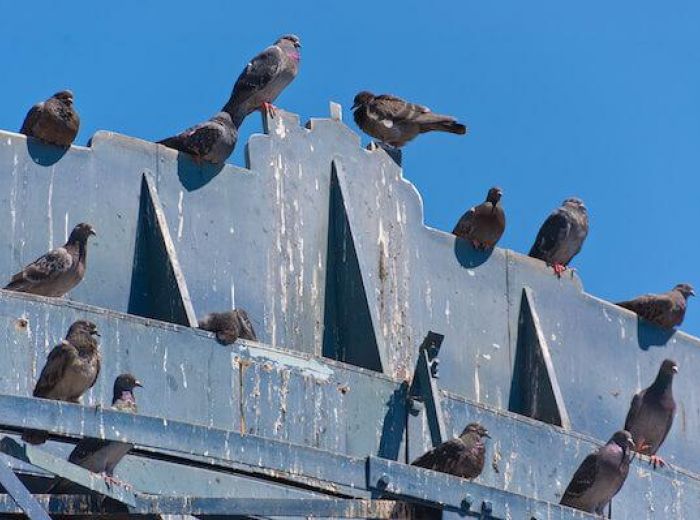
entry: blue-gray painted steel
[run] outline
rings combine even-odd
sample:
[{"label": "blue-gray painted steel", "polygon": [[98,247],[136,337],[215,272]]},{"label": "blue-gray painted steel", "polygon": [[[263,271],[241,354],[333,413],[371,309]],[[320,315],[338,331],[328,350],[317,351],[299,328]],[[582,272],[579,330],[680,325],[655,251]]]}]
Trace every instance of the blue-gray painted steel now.
[{"label": "blue-gray painted steel", "polygon": [[[423,419],[411,421],[406,431],[408,381],[419,354],[415,346],[431,329],[446,335],[441,350],[440,386],[447,433],[458,433],[471,419],[485,423],[494,436],[488,454],[492,461],[477,482],[540,500],[556,502],[582,457],[622,425],[632,394],[651,382],[663,357],[674,357],[682,367],[674,385],[679,415],[660,454],[682,468],[649,472],[639,461],[616,501],[616,516],[623,518],[667,517],[692,518],[700,465],[700,398],[689,375],[696,371],[698,340],[680,332],[666,333],[636,319],[631,313],[584,293],[578,277],[557,279],[543,263],[501,248],[489,253],[475,252],[466,241],[424,226],[420,196],[383,149],[362,150],[357,137],[337,119],[313,121],[304,129],[294,115],[281,112],[266,123],[268,134],[254,136],[247,145],[249,169],[195,165],[190,159],[164,147],[107,132],[97,132],[88,148],[73,147],[63,155],[17,134],[0,131],[0,168],[8,180],[0,189],[0,208],[8,224],[0,229],[0,271],[8,276],[49,248],[60,244],[77,221],[89,221],[100,234],[90,245],[86,280],[69,295],[74,302],[0,293],[0,353],[5,363],[0,393],[28,396],[49,350],[77,317],[94,319],[102,332],[103,374],[84,402],[109,404],[113,377],[130,370],[148,385],[139,404],[145,414],[304,445],[358,458],[371,454],[407,461],[431,446],[429,428]],[[507,414],[509,404],[522,402],[524,369],[517,361],[522,344],[533,346],[532,334],[550,356],[535,384],[544,387],[556,378],[560,393],[551,399],[569,414],[570,432]],[[240,342],[227,348],[215,344],[210,333],[122,314],[129,311],[178,323],[192,323],[192,316],[235,306],[248,310],[262,343]],[[523,289],[531,292],[526,303],[537,313],[538,326],[522,327]],[[323,353],[372,370],[319,358]],[[155,276],[157,293],[146,282]],[[187,312],[185,287],[192,305]]]},{"label": "blue-gray painted steel", "polygon": [[18,478],[14,473],[5,460],[0,460],[0,484],[5,491],[10,495],[14,504],[31,520],[51,520],[49,516],[35,498]]}]

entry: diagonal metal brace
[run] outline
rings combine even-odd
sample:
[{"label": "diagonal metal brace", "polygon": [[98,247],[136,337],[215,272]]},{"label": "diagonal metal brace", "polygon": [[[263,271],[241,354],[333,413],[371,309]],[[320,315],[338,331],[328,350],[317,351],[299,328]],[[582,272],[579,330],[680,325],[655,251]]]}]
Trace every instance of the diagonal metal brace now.
[{"label": "diagonal metal brace", "polygon": [[53,455],[41,449],[28,444],[18,442],[9,437],[1,437],[0,442],[0,451],[14,458],[40,468],[77,484],[101,495],[106,496],[127,505],[132,506],[136,505],[136,498],[133,492],[118,483],[107,483],[101,476]]},{"label": "diagonal metal brace", "polygon": [[444,339],[444,335],[430,331],[419,348],[419,353],[411,386],[407,397],[413,402],[418,400],[424,404],[430,429],[433,446],[437,446],[445,440],[445,428],[441,403],[441,398],[436,380],[438,376],[437,369],[439,362],[437,357],[442,343]]},{"label": "diagonal metal brace", "polygon": [[6,460],[0,460],[0,484],[12,498],[17,505],[27,516],[31,520],[51,520],[49,516],[39,503],[14,473]]}]

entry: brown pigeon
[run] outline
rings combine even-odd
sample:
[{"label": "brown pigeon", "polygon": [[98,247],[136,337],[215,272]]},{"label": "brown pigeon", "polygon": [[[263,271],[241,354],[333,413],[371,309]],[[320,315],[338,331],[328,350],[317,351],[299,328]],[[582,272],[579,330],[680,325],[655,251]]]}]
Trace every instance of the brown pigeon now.
[{"label": "brown pigeon", "polygon": [[468,133],[465,125],[458,123],[455,117],[432,113],[427,107],[411,103],[395,96],[386,94],[377,96],[367,91],[362,91],[355,96],[352,108],[356,124],[367,134],[393,147],[401,147],[420,134],[432,131],[447,132],[462,135]]},{"label": "brown pigeon", "polygon": [[76,138],[80,123],[80,118],[73,105],[74,97],[70,90],[65,90],[57,93],[45,101],[34,105],[27,114],[20,130],[22,134],[34,137],[44,142],[63,147],[69,147]]},{"label": "brown pigeon", "polygon": [[13,276],[10,282],[3,288],[7,290],[28,293],[51,297],[62,297],[82,281],[86,267],[87,243],[89,237],[96,235],[93,227],[85,223],[79,223],[72,231],[65,245],[50,251],[27,266],[21,271]]},{"label": "brown pigeon", "polygon": [[415,460],[412,465],[469,479],[475,478],[480,475],[484,467],[485,453],[485,447],[482,437],[490,437],[486,428],[477,423],[469,423],[459,437],[444,442]]},{"label": "brown pigeon", "polygon": [[693,287],[688,284],[678,284],[671,291],[660,294],[646,294],[629,301],[624,301],[616,304],[635,313],[645,319],[665,329],[670,329],[681,324],[685,315],[687,304],[687,299],[691,296],[696,296]]},{"label": "brown pigeon", "polygon": [[568,264],[580,250],[587,236],[589,227],[587,210],[582,200],[578,198],[573,197],[565,200],[562,205],[549,215],[543,224],[529,253],[530,257],[542,260],[553,267],[555,273],[558,277],[565,271]]},{"label": "brown pigeon", "polygon": [[218,341],[225,345],[233,344],[239,338],[253,341],[257,341],[256,335],[254,331],[251,323],[245,310],[241,309],[237,309],[226,312],[218,313],[211,313],[207,315],[199,321],[199,328],[205,330],[215,333]]},{"label": "brown pigeon", "polygon": [[274,116],[274,108],[272,104],[280,94],[294,79],[297,75],[300,61],[300,51],[301,45],[299,37],[291,33],[280,37],[272,46],[268,47],[249,62],[238,78],[234,86],[229,100],[222,110],[230,114],[234,125],[238,128],[246,116],[256,110],[260,109],[269,113]]},{"label": "brown pigeon", "polygon": [[238,132],[227,112],[219,112],[212,118],[202,123],[196,125],[175,136],[158,141],[158,143],[170,148],[192,155],[196,162],[202,161],[214,164],[222,164],[232,153],[237,142]]},{"label": "brown pigeon", "polygon": [[672,390],[673,379],[678,370],[678,365],[672,360],[666,359],[662,363],[655,380],[652,385],[636,394],[633,398],[625,423],[625,429],[631,433],[636,443],[636,452],[650,455],[650,461],[654,466],[666,464],[662,458],[656,455],[658,450],[666,438],[672,426],[675,414],[676,406]]},{"label": "brown pigeon", "polygon": [[[108,481],[115,481],[113,474],[116,467],[125,455],[133,448],[133,444],[92,438],[83,438],[70,453],[68,461],[95,473],[103,474]],[[126,373],[118,376],[115,380],[113,390],[112,409],[130,413],[137,413],[137,407],[134,392],[134,388],[144,386],[131,374]],[[47,491],[56,494],[68,493],[73,485],[70,481],[59,478]]]},{"label": "brown pigeon", "polygon": [[[82,394],[94,385],[100,372],[101,360],[97,341],[94,336],[99,336],[96,325],[90,321],[78,320],[70,326],[65,340],[51,350],[33,392],[34,397],[75,403],[79,403]],[[40,444],[46,441],[48,435],[45,431],[28,430],[22,436],[23,440],[33,444]]]},{"label": "brown pigeon", "polygon": [[453,230],[453,234],[470,241],[476,249],[485,250],[493,248],[501,237],[505,229],[506,220],[504,211],[500,201],[503,191],[497,187],[492,187],[488,193],[485,202],[468,210],[460,219]]},{"label": "brown pigeon", "polygon": [[575,473],[562,498],[560,504],[583,511],[603,516],[605,507],[619,491],[622,487],[627,477],[631,460],[631,453],[634,446],[633,438],[628,431],[622,430],[615,433],[609,441],[595,452],[586,457]]}]

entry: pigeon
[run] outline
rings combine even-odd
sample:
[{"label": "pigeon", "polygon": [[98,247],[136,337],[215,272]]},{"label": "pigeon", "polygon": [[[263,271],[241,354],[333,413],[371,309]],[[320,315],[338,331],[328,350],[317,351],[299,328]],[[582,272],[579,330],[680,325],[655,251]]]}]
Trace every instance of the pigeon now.
[{"label": "pigeon", "polygon": [[65,90],[57,93],[45,101],[34,105],[27,114],[20,130],[22,134],[36,138],[46,143],[64,147],[70,147],[77,135],[80,123],[80,118],[73,105],[74,97],[70,90]]},{"label": "pigeon", "polygon": [[[76,446],[70,454],[68,460],[72,463],[82,467],[94,473],[103,474],[108,481],[117,481],[113,477],[114,470],[123,457],[133,448],[133,444],[92,438],[84,438]],[[132,374],[126,373],[120,375],[115,379],[113,391],[112,409],[130,413],[137,413],[137,407],[134,392],[135,387],[144,387]],[[58,478],[48,491],[57,494],[68,493],[73,484],[69,480]]]},{"label": "pigeon", "polygon": [[655,468],[659,465],[665,465],[664,460],[656,454],[666,438],[672,426],[676,409],[676,404],[673,396],[672,385],[674,376],[678,371],[678,365],[673,360],[667,359],[662,362],[655,380],[650,386],[634,395],[625,422],[625,429],[631,433],[636,442],[635,451],[650,455],[650,462]]},{"label": "pigeon", "polygon": [[413,461],[412,465],[454,475],[462,478],[473,479],[480,475],[484,467],[485,453],[485,447],[482,437],[490,437],[486,428],[477,423],[469,423],[458,438],[452,439],[441,444]]},{"label": "pigeon", "polygon": [[582,200],[578,198],[573,197],[565,200],[562,206],[553,211],[543,224],[530,251],[529,256],[542,260],[553,267],[555,273],[559,278],[573,257],[579,252],[588,233],[589,226],[587,210]]},{"label": "pigeon", "polygon": [[432,113],[427,107],[407,102],[401,98],[385,94],[376,96],[370,92],[362,91],[355,96],[352,108],[355,122],[364,132],[388,145],[399,148],[420,134],[432,131],[440,131],[463,135],[467,133],[467,129],[465,125],[458,123],[454,117]]},{"label": "pigeon", "polygon": [[222,109],[230,114],[235,126],[239,127],[246,116],[258,109],[264,110],[274,117],[275,109],[272,103],[279,95],[295,78],[299,69],[301,43],[299,37],[291,33],[280,37],[273,45],[268,47],[249,62],[238,78],[234,86],[229,100]]},{"label": "pigeon", "polygon": [[625,308],[635,313],[645,319],[665,329],[670,329],[681,324],[685,315],[687,304],[687,299],[691,296],[696,296],[692,286],[688,284],[678,284],[671,291],[660,294],[648,294],[640,296],[632,300],[617,303],[617,305]]},{"label": "pigeon", "polygon": [[[78,320],[71,325],[66,335],[66,339],[52,349],[42,370],[33,392],[34,397],[75,403],[79,403],[82,394],[94,385],[100,372],[101,360],[97,341],[94,336],[99,336],[96,325],[90,321]],[[40,444],[46,441],[48,435],[45,431],[31,430],[26,430],[22,436],[23,440],[32,444]]]},{"label": "pigeon", "polygon": [[251,323],[245,310],[241,309],[237,309],[226,312],[220,313],[211,313],[207,315],[199,321],[199,328],[205,330],[215,333],[218,341],[225,345],[233,344],[239,338],[248,340],[257,341],[257,338]]},{"label": "pigeon", "polygon": [[452,231],[454,235],[468,240],[476,249],[483,250],[492,249],[500,239],[505,229],[506,220],[504,211],[500,201],[503,191],[497,187],[492,187],[488,193],[485,202],[469,209],[460,219]]},{"label": "pigeon", "polygon": [[222,164],[231,155],[237,142],[238,132],[227,112],[220,112],[211,118],[190,128],[175,136],[158,141],[158,144],[192,155],[197,163],[201,161],[216,164]]},{"label": "pigeon", "polygon": [[96,235],[94,228],[90,224],[80,223],[74,227],[65,245],[50,251],[27,266],[21,271],[13,276],[4,289],[17,292],[22,292],[51,297],[62,297],[82,281],[86,268],[87,242],[89,237]]},{"label": "pigeon", "polygon": [[616,432],[609,441],[595,452],[586,457],[575,473],[562,498],[560,504],[590,513],[603,515],[605,508],[622,487],[627,477],[631,460],[631,454],[634,447],[633,437],[628,431],[622,430]]}]

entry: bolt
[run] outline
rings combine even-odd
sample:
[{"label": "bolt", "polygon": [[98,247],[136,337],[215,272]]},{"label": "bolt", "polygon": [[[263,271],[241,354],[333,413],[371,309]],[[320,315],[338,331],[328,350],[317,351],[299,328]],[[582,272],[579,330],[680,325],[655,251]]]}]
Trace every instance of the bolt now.
[{"label": "bolt", "polygon": [[381,489],[385,489],[389,486],[390,482],[390,478],[388,474],[384,473],[380,477],[377,482],[377,487]]},{"label": "bolt", "polygon": [[439,363],[440,363],[438,358],[434,358],[430,367],[431,376],[436,379],[440,378],[439,377]]},{"label": "bolt", "polygon": [[491,502],[489,501],[483,501],[482,506],[482,512],[483,512],[490,515],[492,513],[493,507]]},{"label": "bolt", "polygon": [[461,504],[464,510],[469,511],[473,502],[473,498],[471,495],[467,494],[463,499]]}]

